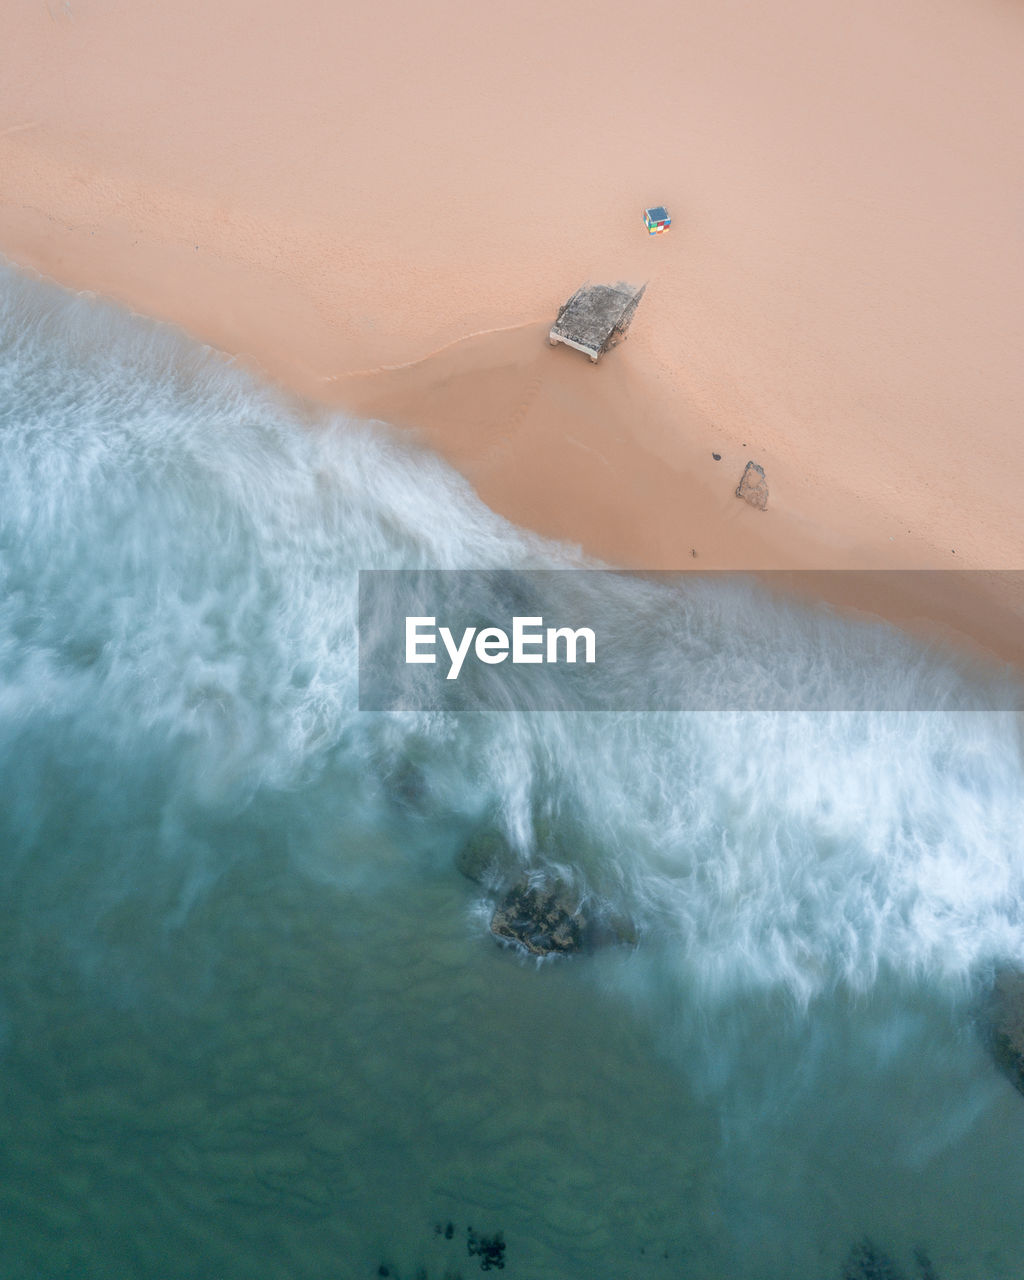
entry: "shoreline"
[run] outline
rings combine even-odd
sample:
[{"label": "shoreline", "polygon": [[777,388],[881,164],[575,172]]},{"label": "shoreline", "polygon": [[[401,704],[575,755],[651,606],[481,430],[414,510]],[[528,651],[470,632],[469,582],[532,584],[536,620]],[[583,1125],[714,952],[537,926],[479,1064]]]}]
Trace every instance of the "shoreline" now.
[{"label": "shoreline", "polygon": [[[441,455],[470,480],[482,501],[513,523],[555,540],[574,544],[609,567],[630,572],[747,571],[777,593],[887,621],[926,644],[950,645],[982,662],[1008,663],[1024,674],[1024,571],[938,567],[935,556],[922,555],[925,564],[887,563],[868,549],[841,546],[834,527],[811,524],[803,513],[777,512],[773,523],[735,497],[734,484],[713,484],[727,460],[707,466],[682,447],[673,456],[635,451],[624,418],[626,407],[643,399],[631,383],[638,375],[627,366],[615,380],[598,378],[612,363],[595,366],[566,348],[550,349],[544,323],[509,327],[455,341],[423,359],[381,370],[357,371],[331,379],[281,378],[252,356],[209,345],[315,409],[335,410],[394,426]],[[572,412],[553,415],[534,405],[545,387],[534,371],[547,360],[553,363],[552,393],[571,396]],[[478,420],[458,421],[468,393],[475,404],[492,399],[498,424],[490,433],[478,431]],[[687,523],[663,519],[673,488],[687,499]],[[596,497],[601,517],[581,539],[576,519],[581,504],[593,514]],[[62,288],[73,287],[37,263],[10,263]],[[633,502],[618,503],[624,453],[626,474],[633,467]],[[111,289],[78,288],[146,315]],[[532,483],[509,463],[523,463],[541,459]],[[654,519],[633,523],[639,505],[654,501]],[[194,340],[205,340],[164,315],[151,317],[175,325]],[[648,412],[657,414],[657,397],[647,398]],[[564,481],[575,468],[576,490]],[[584,417],[598,410],[604,421]],[[514,452],[508,441],[520,431]],[[612,354],[622,360],[624,346]]]}]

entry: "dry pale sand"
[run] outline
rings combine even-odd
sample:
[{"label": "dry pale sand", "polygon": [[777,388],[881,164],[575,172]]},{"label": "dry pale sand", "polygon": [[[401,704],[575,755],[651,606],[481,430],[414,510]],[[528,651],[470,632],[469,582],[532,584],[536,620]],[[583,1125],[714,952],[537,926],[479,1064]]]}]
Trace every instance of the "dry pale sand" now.
[{"label": "dry pale sand", "polygon": [[[1021,568],[1024,530],[1016,449],[1024,413],[1024,7],[1010,0],[870,0],[835,6],[814,1],[656,0],[647,4],[353,4],[110,0],[49,0],[5,14],[5,72],[0,84],[0,248],[15,261],[174,321],[307,395],[416,428],[474,481],[485,500],[511,518],[630,567]],[[1019,658],[1021,601],[973,575],[959,583],[901,579],[890,590],[822,579],[823,592],[906,620],[928,616]],[[650,282],[627,343],[597,366],[544,338],[559,303],[586,278]],[[772,493],[768,512],[751,510],[732,493],[748,457],[764,464]],[[665,202],[675,221],[667,237],[647,237],[639,211]]]}]

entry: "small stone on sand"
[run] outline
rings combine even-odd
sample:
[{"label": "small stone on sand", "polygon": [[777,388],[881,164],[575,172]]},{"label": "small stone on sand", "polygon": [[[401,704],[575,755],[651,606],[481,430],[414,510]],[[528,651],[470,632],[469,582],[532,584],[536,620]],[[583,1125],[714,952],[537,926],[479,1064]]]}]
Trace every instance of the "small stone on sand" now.
[{"label": "small stone on sand", "polygon": [[768,490],[763,467],[749,460],[736,491],[736,496],[742,498],[751,505],[761,510],[766,510],[768,499]]}]

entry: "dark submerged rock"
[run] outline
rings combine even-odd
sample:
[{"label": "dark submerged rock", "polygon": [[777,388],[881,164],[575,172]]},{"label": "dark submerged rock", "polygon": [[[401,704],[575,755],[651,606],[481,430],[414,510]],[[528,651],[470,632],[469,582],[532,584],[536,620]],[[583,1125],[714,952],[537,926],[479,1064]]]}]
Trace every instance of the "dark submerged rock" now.
[{"label": "dark submerged rock", "polygon": [[932,1264],[928,1253],[922,1248],[919,1247],[914,1249],[914,1256],[919,1272],[919,1280],[940,1280]]},{"label": "dark submerged rock", "polygon": [[843,1266],[840,1280],[940,1280],[926,1250],[919,1246],[913,1252],[915,1267],[910,1276],[888,1255],[868,1237],[852,1248]]},{"label": "dark submerged rock", "polygon": [[890,1258],[868,1238],[853,1247],[843,1267],[841,1280],[906,1280],[905,1274]]},{"label": "dark submerged rock", "polygon": [[542,956],[554,953],[567,954],[580,950],[583,945],[588,922],[564,885],[532,885],[525,878],[508,892],[494,911],[490,927],[496,937],[519,944],[532,954]]},{"label": "dark submerged rock", "polygon": [[429,793],[423,771],[417,764],[407,759],[397,763],[387,775],[385,781],[392,799],[397,806],[410,812],[420,812],[429,801]]},{"label": "dark submerged rock", "polygon": [[[482,886],[496,898],[490,925],[492,934],[501,942],[514,943],[534,955],[564,954],[611,944],[638,945],[637,927],[626,914],[609,909],[594,914],[580,910],[581,893],[554,875],[545,881],[538,869],[528,877],[523,860],[498,827],[489,824],[476,829],[455,856],[455,866],[466,878]],[[533,843],[545,860],[562,865],[577,865],[590,854],[591,833],[541,812],[533,818]]]},{"label": "dark submerged rock", "polygon": [[493,885],[508,875],[515,860],[514,854],[504,837],[491,829],[475,832],[461,848],[455,859],[456,868],[467,878],[476,883]]},{"label": "dark submerged rock", "polygon": [[467,1231],[467,1247],[469,1256],[479,1256],[481,1260],[481,1270],[487,1271],[493,1268],[500,1270],[505,1267],[504,1256],[506,1247],[501,1230],[491,1237],[485,1236],[478,1236],[470,1226]]},{"label": "dark submerged rock", "polygon": [[761,510],[766,510],[769,494],[763,467],[749,460],[736,490],[736,496],[742,498],[751,505]]},{"label": "dark submerged rock", "polygon": [[985,1019],[992,1052],[998,1064],[1008,1075],[1018,1090],[1024,1093],[1024,971],[1007,969],[998,974],[990,994]]}]

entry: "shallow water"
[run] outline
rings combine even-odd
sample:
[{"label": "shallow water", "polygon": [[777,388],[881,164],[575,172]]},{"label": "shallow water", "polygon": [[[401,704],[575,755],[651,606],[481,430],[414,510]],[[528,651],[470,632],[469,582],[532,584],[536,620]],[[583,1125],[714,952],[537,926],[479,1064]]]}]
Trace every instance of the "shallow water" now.
[{"label": "shallow water", "polygon": [[[1024,1102],[992,1066],[973,1022],[973,1001],[995,963],[1024,959],[1024,775],[1018,714],[954,710],[966,676],[883,629],[843,628],[816,667],[824,686],[857,689],[880,662],[899,681],[925,681],[941,711],[889,710],[877,695],[859,712],[471,715],[359,713],[356,702],[355,576],[359,568],[571,567],[581,557],[507,526],[443,465],[383,427],[310,414],[174,332],[6,271],[0,278],[0,1269],[3,1277],[350,1277],[476,1274],[466,1235],[503,1232],[509,1277],[602,1280],[632,1276],[791,1280],[837,1277],[853,1244],[868,1235],[912,1277],[922,1248],[942,1279],[1019,1277],[1024,1267]],[[482,821],[504,831],[525,869],[559,868],[595,910],[630,922],[637,944],[541,965],[497,948],[487,933],[487,894],[454,871],[453,856]],[[725,596],[702,602],[696,643],[705,679],[730,680],[735,614]],[[772,649],[800,653],[808,618],[746,589],[742,608]],[[623,584],[637,608],[651,586]]]}]

